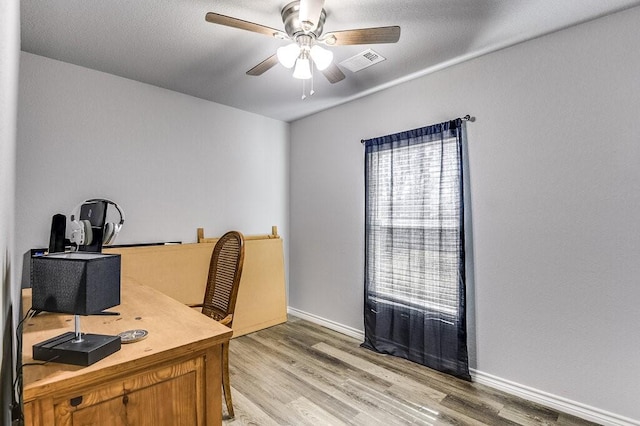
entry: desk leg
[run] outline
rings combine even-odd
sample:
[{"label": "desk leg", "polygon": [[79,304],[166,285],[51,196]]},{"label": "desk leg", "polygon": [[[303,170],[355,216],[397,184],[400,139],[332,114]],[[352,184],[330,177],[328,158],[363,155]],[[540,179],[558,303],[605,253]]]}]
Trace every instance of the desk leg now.
[{"label": "desk leg", "polygon": [[221,371],[222,359],[221,355],[222,345],[217,345],[207,350],[206,355],[205,386],[206,392],[205,396],[206,418],[206,426],[217,426],[222,424],[222,380]]}]

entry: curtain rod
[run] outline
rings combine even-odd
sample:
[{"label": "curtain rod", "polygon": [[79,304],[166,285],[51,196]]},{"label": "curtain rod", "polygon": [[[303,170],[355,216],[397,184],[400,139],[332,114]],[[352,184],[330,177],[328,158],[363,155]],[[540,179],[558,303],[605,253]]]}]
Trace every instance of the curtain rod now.
[{"label": "curtain rod", "polygon": [[[459,118],[463,121],[475,122],[475,117],[473,117],[468,114]],[[365,142],[364,138],[363,140],[362,138],[361,143],[364,144]]]}]

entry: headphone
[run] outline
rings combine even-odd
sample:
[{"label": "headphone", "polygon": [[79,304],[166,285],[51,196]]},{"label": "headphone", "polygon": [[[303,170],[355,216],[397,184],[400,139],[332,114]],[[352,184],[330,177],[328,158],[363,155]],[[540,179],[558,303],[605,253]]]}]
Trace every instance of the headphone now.
[{"label": "headphone", "polygon": [[90,221],[88,220],[78,220],[81,208],[85,203],[102,202],[113,205],[119,213],[120,219],[119,223],[110,222],[104,223],[103,236],[103,244],[107,245],[112,243],[120,231],[125,220],[125,216],[121,207],[116,203],[107,199],[89,199],[77,205],[73,210],[70,217],[72,225],[71,242],[75,243],[78,246],[85,245],[89,245],[93,243],[93,233]]}]

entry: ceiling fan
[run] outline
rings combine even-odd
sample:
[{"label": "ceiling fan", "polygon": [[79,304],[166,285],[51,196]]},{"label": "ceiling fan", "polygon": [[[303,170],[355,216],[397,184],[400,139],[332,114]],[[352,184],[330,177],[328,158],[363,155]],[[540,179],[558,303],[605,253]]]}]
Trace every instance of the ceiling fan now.
[{"label": "ceiling fan", "polygon": [[333,53],[320,45],[331,46],[388,43],[394,43],[398,41],[400,36],[400,26],[394,26],[367,28],[329,32],[323,35],[323,28],[327,14],[324,9],[324,0],[295,0],[285,6],[281,11],[281,15],[285,30],[283,31],[240,19],[211,12],[206,14],[206,21],[217,24],[254,32],[283,40],[292,40],[290,45],[279,47],[278,51],[245,73],[252,76],[258,76],[270,69],[279,62],[287,68],[294,68],[293,77],[301,79],[308,79],[312,77],[312,63],[332,83],[336,83],[344,79],[345,75],[333,61]]}]

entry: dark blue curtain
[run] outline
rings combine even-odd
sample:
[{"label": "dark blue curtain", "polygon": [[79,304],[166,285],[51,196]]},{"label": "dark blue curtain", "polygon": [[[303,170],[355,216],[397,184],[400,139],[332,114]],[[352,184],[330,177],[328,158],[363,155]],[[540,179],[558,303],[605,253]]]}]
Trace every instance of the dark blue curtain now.
[{"label": "dark blue curtain", "polygon": [[464,125],[461,119],[456,120],[365,141],[365,184],[366,188],[365,249],[365,339],[362,346],[383,353],[399,356],[469,381],[466,328],[464,224],[462,148]]}]

